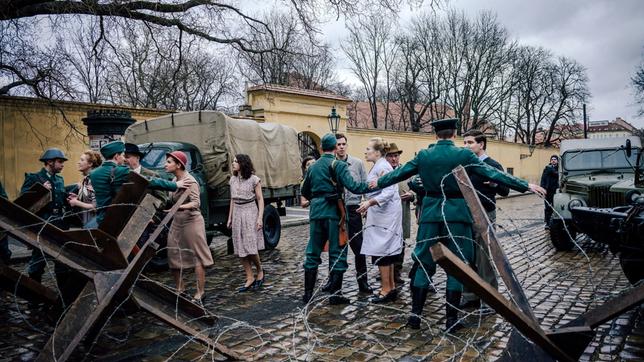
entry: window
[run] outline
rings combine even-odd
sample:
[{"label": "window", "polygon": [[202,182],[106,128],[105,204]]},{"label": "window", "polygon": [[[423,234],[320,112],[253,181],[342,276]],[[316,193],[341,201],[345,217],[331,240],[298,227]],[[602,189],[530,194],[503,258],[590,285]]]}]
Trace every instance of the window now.
[{"label": "window", "polygon": [[511,175],[514,175],[514,168],[510,167],[508,168],[507,168],[506,172]]}]

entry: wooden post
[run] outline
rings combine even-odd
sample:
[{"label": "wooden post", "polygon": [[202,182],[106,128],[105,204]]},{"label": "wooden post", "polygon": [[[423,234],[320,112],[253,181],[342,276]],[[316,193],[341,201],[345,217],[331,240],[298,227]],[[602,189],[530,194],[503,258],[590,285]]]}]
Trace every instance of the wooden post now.
[{"label": "wooden post", "polygon": [[534,323],[538,323],[527,298],[516,276],[513,271],[508,259],[498,241],[496,237],[492,223],[490,222],[471,181],[464,167],[459,165],[454,171],[454,175],[461,192],[469,207],[474,221],[474,225],[476,230],[486,242],[489,247],[489,254],[491,258],[513,299],[517,305]]},{"label": "wooden post", "polygon": [[455,277],[473,291],[491,307],[512,324],[525,336],[540,346],[552,356],[562,361],[573,361],[575,360],[571,357],[547,337],[545,333],[538,324],[534,321],[525,313],[520,310],[512,303],[506,299],[495,289],[481,279],[475,271],[468,266],[441,243],[437,243],[430,248],[432,254],[433,260],[441,266],[446,272]]}]

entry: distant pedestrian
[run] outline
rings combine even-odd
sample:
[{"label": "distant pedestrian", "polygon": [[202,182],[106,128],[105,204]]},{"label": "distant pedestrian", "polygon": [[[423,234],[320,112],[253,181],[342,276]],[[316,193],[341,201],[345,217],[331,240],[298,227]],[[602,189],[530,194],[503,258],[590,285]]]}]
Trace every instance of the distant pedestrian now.
[{"label": "distant pedestrian", "polygon": [[[368,300],[375,304],[396,301],[398,293],[395,286],[394,269],[394,263],[399,259],[403,244],[402,207],[398,185],[394,184],[388,187],[366,194],[367,200],[362,202],[357,211],[361,213],[367,213],[363,234],[363,244],[360,254],[372,256],[372,260],[379,268],[381,279],[381,288],[379,294],[372,297]],[[385,156],[390,148],[389,144],[381,138],[377,137],[370,140],[366,149],[365,156],[367,161],[375,163],[367,177],[368,181],[377,181],[379,177],[393,171],[392,166],[386,161]]]},{"label": "distant pedestrian", "polygon": [[82,211],[79,214],[83,227],[87,229],[99,227],[96,221],[96,196],[89,177],[90,172],[101,165],[102,159],[99,152],[91,150],[87,150],[81,155],[77,164],[78,170],[82,174],[82,178],[78,185],[77,193],[70,193],[68,199],[69,205]]},{"label": "distant pedestrian", "polygon": [[[229,181],[230,187],[230,205],[227,225],[232,231],[232,236],[235,255],[239,257],[246,275],[245,283],[239,288],[238,292],[244,292],[253,289],[258,289],[263,285],[265,277],[258,251],[264,249],[263,222],[264,201],[263,197],[261,179],[254,174],[255,169],[249,156],[245,154],[236,154],[232,166],[233,174]],[[253,274],[252,265],[256,268],[257,275]]]},{"label": "distant pedestrian", "polygon": [[559,180],[558,167],[559,157],[556,155],[551,155],[550,162],[544,169],[542,175],[540,184],[546,191],[546,197],[544,203],[544,215],[545,229],[549,229],[549,225],[553,211],[553,202],[554,196],[559,185]]},{"label": "distant pedestrian", "polygon": [[200,210],[200,194],[199,185],[195,178],[186,171],[187,156],[180,150],[167,154],[165,170],[175,176],[175,181],[182,181],[186,188],[177,190],[171,194],[171,201],[176,203],[185,191],[190,194],[174,215],[167,240],[168,256],[168,262],[174,276],[178,292],[182,293],[185,289],[182,276],[183,269],[194,268],[197,280],[197,292],[193,297],[195,301],[201,302],[204,297],[205,287],[205,268],[210,267],[214,264],[211,252],[208,246],[205,231],[205,222]]}]

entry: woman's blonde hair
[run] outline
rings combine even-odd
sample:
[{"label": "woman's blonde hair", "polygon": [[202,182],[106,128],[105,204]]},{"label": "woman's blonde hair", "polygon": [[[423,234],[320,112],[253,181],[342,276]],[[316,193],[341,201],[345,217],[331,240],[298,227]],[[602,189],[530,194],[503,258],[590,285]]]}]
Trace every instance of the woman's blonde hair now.
[{"label": "woman's blonde hair", "polygon": [[390,148],[390,144],[382,138],[380,137],[375,137],[370,139],[370,142],[373,143],[373,149],[376,151],[380,152],[381,156],[384,156],[389,152]]},{"label": "woman's blonde hair", "polygon": [[102,158],[100,153],[96,151],[92,150],[88,150],[82,153],[87,156],[87,161],[91,163],[92,164],[92,168],[96,168],[100,166],[102,163]]}]

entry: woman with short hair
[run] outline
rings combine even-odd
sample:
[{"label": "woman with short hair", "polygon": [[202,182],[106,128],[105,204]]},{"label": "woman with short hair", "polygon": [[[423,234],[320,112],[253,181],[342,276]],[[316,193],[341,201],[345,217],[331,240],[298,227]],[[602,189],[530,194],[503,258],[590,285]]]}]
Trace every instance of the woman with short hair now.
[{"label": "woman with short hair", "polygon": [[169,195],[173,203],[177,202],[184,192],[188,191],[189,195],[175,213],[169,232],[167,244],[168,264],[172,271],[177,287],[177,291],[182,294],[185,290],[182,275],[183,269],[194,267],[197,281],[197,291],[193,298],[196,302],[200,302],[204,299],[205,287],[205,268],[210,267],[214,264],[211,252],[207,242],[205,231],[205,222],[200,210],[200,194],[199,185],[196,179],[186,171],[187,157],[183,151],[174,151],[166,155],[165,171],[174,175],[173,181],[183,181],[185,188],[179,189]]},{"label": "woman with short hair", "polygon": [[[239,257],[246,275],[246,281],[237,291],[245,292],[251,289],[258,289],[264,284],[265,276],[259,255],[259,250],[264,250],[263,219],[264,202],[260,177],[253,174],[255,170],[249,156],[244,154],[236,154],[232,166],[233,174],[229,182],[231,200],[227,225],[232,231],[232,237],[235,255]],[[256,267],[257,275],[253,274],[252,265]]]},{"label": "woman with short hair", "polygon": [[[397,293],[394,280],[394,262],[402,250],[403,236],[402,223],[402,206],[398,190],[398,184],[366,194],[366,200],[361,203],[356,212],[367,213],[366,220],[363,229],[363,242],[361,254],[372,256],[372,262],[378,266],[381,277],[381,288],[379,294],[371,297],[369,301],[373,303],[387,303],[397,299]],[[385,156],[389,149],[389,144],[380,137],[370,139],[366,149],[365,156],[366,160],[375,164],[366,177],[368,182],[372,181],[393,170],[392,166],[386,161]]]}]

